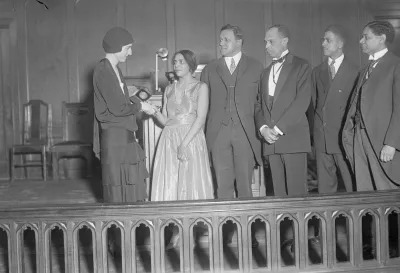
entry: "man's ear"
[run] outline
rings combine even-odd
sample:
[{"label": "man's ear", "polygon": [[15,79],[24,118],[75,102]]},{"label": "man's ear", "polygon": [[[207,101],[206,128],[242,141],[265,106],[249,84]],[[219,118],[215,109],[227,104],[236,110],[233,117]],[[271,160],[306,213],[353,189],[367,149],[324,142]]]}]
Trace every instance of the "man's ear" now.
[{"label": "man's ear", "polygon": [[339,48],[342,49],[343,49],[344,45],[344,42],[341,40],[339,40]]},{"label": "man's ear", "polygon": [[379,36],[383,44],[386,44],[386,37],[387,39],[386,34],[382,34]]},{"label": "man's ear", "polygon": [[288,37],[284,37],[282,40],[282,44],[285,46],[287,46],[289,40]]}]

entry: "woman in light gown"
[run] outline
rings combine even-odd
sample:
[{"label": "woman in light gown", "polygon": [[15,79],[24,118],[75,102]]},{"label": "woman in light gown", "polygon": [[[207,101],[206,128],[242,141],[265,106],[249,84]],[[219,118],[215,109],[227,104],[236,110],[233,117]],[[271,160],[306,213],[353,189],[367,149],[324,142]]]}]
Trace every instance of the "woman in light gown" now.
[{"label": "woman in light gown", "polygon": [[153,168],[151,195],[151,201],[214,199],[214,193],[208,153],[203,129],[205,122],[209,103],[208,86],[204,83],[197,80],[193,75],[197,65],[196,59],[193,52],[189,50],[182,50],[175,53],[173,57],[173,68],[179,80],[166,87],[164,94],[163,109],[153,114],[164,127],[159,140]]}]

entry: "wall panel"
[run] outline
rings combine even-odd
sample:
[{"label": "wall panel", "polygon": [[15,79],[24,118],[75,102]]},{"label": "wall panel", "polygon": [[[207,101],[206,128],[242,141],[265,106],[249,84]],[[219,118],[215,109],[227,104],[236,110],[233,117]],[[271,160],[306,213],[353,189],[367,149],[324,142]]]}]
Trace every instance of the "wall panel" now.
[{"label": "wall panel", "polygon": [[175,22],[174,26],[175,30],[176,48],[172,51],[183,49],[190,49],[197,55],[199,63],[206,63],[215,58],[218,44],[216,38],[215,25],[214,0],[205,0],[201,1],[189,0],[175,0]]},{"label": "wall panel", "polygon": [[[167,47],[167,32],[166,21],[165,2],[157,0],[138,0],[134,1],[126,1],[126,5],[124,17],[125,23],[128,29],[132,31],[135,42],[133,49],[133,56],[127,59],[125,75],[130,76],[146,76],[151,72],[155,72],[155,54],[158,49],[162,47]],[[160,75],[164,73],[166,65],[165,63],[160,62]]]},{"label": "wall panel", "polygon": [[[81,102],[90,99],[93,91],[92,80],[93,68],[98,61],[105,56],[102,46],[102,41],[106,31],[117,24],[118,1],[100,0],[81,0],[75,7],[74,17],[68,20],[74,20],[76,29],[76,53],[77,63],[76,72],[78,76],[78,95]],[[130,31],[133,29],[127,27]]]},{"label": "wall panel", "polygon": [[[26,24],[27,28],[26,32],[28,45],[27,48],[27,71],[28,75],[27,79],[29,88],[26,90],[28,99],[40,99],[52,105],[58,110],[61,105],[61,101],[68,99],[67,65],[66,46],[66,37],[65,24],[67,20],[65,14],[65,1],[61,0],[54,0],[48,10],[41,5],[34,1],[27,1],[25,6],[26,8]],[[56,120],[60,119],[61,111],[54,111],[53,115]]]},{"label": "wall panel", "polygon": [[266,1],[245,1],[237,0],[233,1],[229,0],[224,0],[224,10],[226,23],[237,25],[241,27],[244,33],[244,42],[243,51],[247,54],[259,60],[264,60],[265,54],[264,45],[265,29],[266,25],[265,16],[265,5],[267,5]]},{"label": "wall panel", "polygon": [[289,49],[296,55],[310,61],[312,57],[312,52],[313,50],[311,46],[313,39],[311,31],[312,27],[310,0],[274,0],[272,4],[272,13],[273,17],[272,20],[273,24],[284,24],[289,28],[291,36],[289,44]]},{"label": "wall panel", "polygon": [[[313,5],[316,9],[318,11],[314,13],[314,17],[318,19],[319,23],[315,41],[319,41],[318,38],[321,38],[326,27],[332,24],[339,24],[344,28],[347,34],[347,44],[345,48],[345,55],[355,64],[360,66],[360,55],[359,44],[360,34],[364,23],[360,16],[358,1],[338,0],[329,0],[322,2],[317,0],[313,0]],[[322,53],[320,49],[318,54],[322,61]],[[321,48],[319,43],[319,48]]]}]

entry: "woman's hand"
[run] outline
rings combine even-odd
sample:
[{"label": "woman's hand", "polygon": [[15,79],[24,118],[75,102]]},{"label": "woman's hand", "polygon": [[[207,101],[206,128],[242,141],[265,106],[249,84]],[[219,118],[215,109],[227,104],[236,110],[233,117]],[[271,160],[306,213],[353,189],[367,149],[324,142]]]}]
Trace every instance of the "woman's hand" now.
[{"label": "woman's hand", "polygon": [[392,160],[393,160],[396,150],[395,148],[388,145],[384,145],[384,146],[381,151],[380,158],[381,161],[384,162],[388,162]]},{"label": "woman's hand", "polygon": [[156,106],[153,105],[149,103],[145,102],[141,102],[142,109],[146,114],[150,115],[154,115],[157,110]]}]

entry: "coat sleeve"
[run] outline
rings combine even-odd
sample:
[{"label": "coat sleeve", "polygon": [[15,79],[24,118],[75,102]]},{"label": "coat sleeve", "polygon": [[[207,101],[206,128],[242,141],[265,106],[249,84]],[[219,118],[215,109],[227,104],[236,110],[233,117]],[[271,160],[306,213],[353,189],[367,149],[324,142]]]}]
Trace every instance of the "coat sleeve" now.
[{"label": "coat sleeve", "polygon": [[265,72],[264,70],[261,74],[259,83],[257,99],[255,105],[255,123],[257,132],[259,132],[259,130],[263,125],[267,125],[269,128],[271,125],[269,121],[271,120],[269,111],[264,111],[262,106],[263,102],[263,91],[265,87],[264,85],[263,87],[263,79],[265,76]]},{"label": "coat sleeve", "polygon": [[205,82],[208,86],[209,84],[208,69],[208,65],[206,65],[203,69],[200,76],[200,81]]},{"label": "coat sleeve", "polygon": [[303,63],[297,76],[297,81],[296,86],[297,90],[295,98],[292,102],[288,108],[275,125],[284,133],[286,132],[288,128],[297,123],[303,118],[309,106],[311,97],[311,69],[309,63]]},{"label": "coat sleeve", "polygon": [[116,85],[109,72],[106,69],[102,68],[96,71],[94,76],[96,88],[103,99],[108,109],[114,116],[119,117],[133,115],[141,110],[141,103],[133,103],[133,104],[126,100],[124,95],[120,87]]},{"label": "coat sleeve", "polygon": [[316,69],[313,69],[311,75],[311,105],[313,110],[317,109],[316,108],[317,98],[318,94],[317,91],[316,74]]},{"label": "coat sleeve", "polygon": [[397,64],[394,70],[394,79],[392,90],[392,113],[388,129],[384,140],[384,144],[395,148],[400,151],[400,63]]}]

